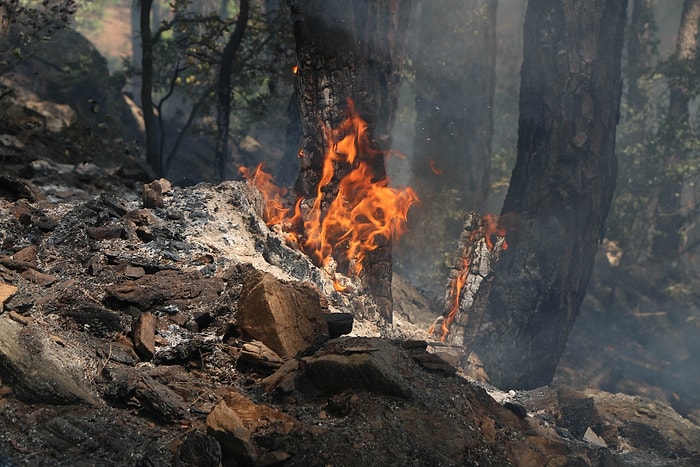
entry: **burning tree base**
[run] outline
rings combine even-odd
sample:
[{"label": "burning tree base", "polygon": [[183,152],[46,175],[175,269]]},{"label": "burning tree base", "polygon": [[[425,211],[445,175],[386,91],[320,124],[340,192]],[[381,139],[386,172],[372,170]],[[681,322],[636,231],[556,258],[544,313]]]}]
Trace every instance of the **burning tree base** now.
[{"label": "burning tree base", "polygon": [[469,347],[481,324],[483,316],[483,305],[488,297],[482,285],[491,279],[494,271],[494,265],[503,250],[507,249],[504,232],[491,215],[481,216],[473,212],[466,215],[463,231],[460,236],[452,267],[447,282],[445,304],[443,314],[435,320],[429,330],[429,334],[439,336],[440,341],[459,350],[459,365],[465,369],[473,369],[469,373],[482,375],[479,379],[485,378],[478,356],[469,351]]},{"label": "burning tree base", "polygon": [[[264,173],[262,163],[253,170],[239,168],[242,176],[262,192],[265,200],[265,220],[268,225],[281,225],[288,243],[298,246],[318,266],[334,277],[336,271],[359,279],[363,286],[375,299],[384,321],[391,324],[392,316],[391,279],[392,275],[392,243],[405,232],[408,209],[419,200],[411,188],[398,189],[389,186],[384,167],[384,152],[374,147],[367,130],[367,125],[355,111],[352,101],[348,101],[347,119],[336,128],[325,128],[324,135],[327,146],[319,173],[315,193],[298,196],[293,209],[285,206],[287,190],[276,186],[271,175]],[[336,290],[341,291],[346,287],[336,280]]]}]

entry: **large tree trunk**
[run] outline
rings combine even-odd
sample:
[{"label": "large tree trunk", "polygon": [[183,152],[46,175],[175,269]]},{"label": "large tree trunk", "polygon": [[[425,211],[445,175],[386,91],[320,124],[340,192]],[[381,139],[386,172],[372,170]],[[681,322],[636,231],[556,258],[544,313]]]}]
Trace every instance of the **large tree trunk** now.
[{"label": "large tree trunk", "polygon": [[[410,11],[410,0],[343,1],[339,0],[288,0],[294,21],[294,33],[297,46],[299,106],[302,120],[303,137],[299,153],[300,171],[294,188],[300,196],[314,198],[321,175],[321,168],[327,143],[324,139],[323,127],[336,128],[347,118],[348,99],[353,99],[358,115],[368,123],[370,138],[376,149],[388,150],[398,96],[398,87],[403,61],[405,27]],[[367,284],[386,320],[391,322],[391,240],[386,240],[367,257]],[[337,166],[332,184],[336,189],[326,193],[325,205],[337,195],[337,181],[348,172],[349,167]],[[376,180],[385,179],[384,156],[373,158],[373,172]]]},{"label": "large tree trunk", "polygon": [[451,253],[462,227],[462,216],[467,211],[484,212],[490,183],[491,144],[493,129],[492,110],[495,86],[496,26],[497,0],[424,0],[417,5],[415,19],[413,66],[415,71],[415,102],[416,114],[411,183],[421,200],[409,222],[409,231],[402,240],[398,255],[401,273],[420,287],[429,290],[440,289],[449,269],[444,255]]},{"label": "large tree trunk", "polygon": [[489,293],[483,321],[471,324],[478,330],[470,346],[481,359],[492,383],[504,388],[532,388],[550,383],[585,293],[615,186],[617,163],[614,151],[621,90],[620,63],[627,0],[542,0],[529,3],[525,19],[524,58],[521,74],[518,156],[502,211],[501,220],[510,248],[503,253],[493,278],[485,284]]},{"label": "large tree trunk", "polygon": [[[651,249],[653,255],[664,258],[677,255],[681,247],[681,229],[689,216],[682,208],[681,196],[684,180],[677,168],[684,160],[683,142],[687,139],[683,134],[688,130],[689,118],[689,105],[691,93],[686,80],[680,74],[672,78],[668,114],[664,137],[669,147],[665,156],[665,165],[670,176],[666,184],[660,188],[656,216],[655,235]],[[696,60],[697,55],[700,14],[700,0],[685,0],[676,45],[676,59],[679,64],[689,64]]]}]

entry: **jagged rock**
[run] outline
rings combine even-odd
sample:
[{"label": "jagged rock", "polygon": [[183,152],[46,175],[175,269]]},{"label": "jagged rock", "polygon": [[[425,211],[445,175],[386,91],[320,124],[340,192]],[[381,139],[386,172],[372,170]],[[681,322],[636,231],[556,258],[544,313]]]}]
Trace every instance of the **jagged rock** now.
[{"label": "jagged rock", "polygon": [[2,313],[4,308],[4,303],[11,297],[16,293],[17,289],[16,287],[11,285],[0,282],[0,313]]},{"label": "jagged rock", "polygon": [[677,465],[700,465],[700,427],[680,415],[665,403],[627,394],[616,394],[595,390],[587,390],[582,393],[593,400],[597,417],[603,422],[592,430],[603,439],[608,446],[615,450],[632,452],[636,450],[642,452],[646,450],[660,454],[673,453],[674,457],[683,460],[684,464]]},{"label": "jagged rock", "polygon": [[287,435],[298,426],[298,422],[289,416],[270,407],[256,404],[241,394],[235,391],[230,391],[214,408],[206,419],[208,433],[218,440],[222,448],[223,456],[226,461],[225,465],[264,465],[258,458],[260,453],[250,440],[258,431],[270,437]]},{"label": "jagged rock", "polygon": [[30,265],[34,268],[38,266],[37,262],[38,246],[33,243],[17,252],[12,256],[15,260],[23,262]]},{"label": "jagged rock", "polygon": [[257,455],[255,447],[251,441],[251,433],[244,425],[233,406],[229,404],[225,399],[218,403],[207,417],[206,421],[208,433],[212,436],[220,443],[223,455],[234,465],[249,466],[255,465]]},{"label": "jagged rock", "polygon": [[162,179],[155,180],[150,183],[143,185],[142,201],[143,201],[144,208],[163,208],[164,204],[163,195],[172,191],[172,187],[168,179],[160,178]]},{"label": "jagged rock", "polygon": [[355,338],[340,338],[328,342],[321,350],[311,357],[306,357],[301,360],[304,373],[313,383],[316,387],[327,393],[336,393],[349,389],[363,390],[409,398],[413,396],[413,388],[401,375],[396,368],[396,362],[398,358],[398,349],[390,343],[377,339]]},{"label": "jagged rock", "polygon": [[24,326],[5,316],[0,316],[0,374],[2,381],[11,385],[16,396],[25,401],[55,404],[96,404],[96,399],[89,389],[89,384],[77,366],[80,359],[74,354],[65,342],[62,346],[50,339],[46,330],[35,324]]},{"label": "jagged rock", "polygon": [[134,344],[134,348],[136,352],[142,360],[147,361],[151,360],[155,353],[155,329],[157,321],[157,317],[152,312],[142,312],[136,320],[132,331]]},{"label": "jagged rock", "polygon": [[328,329],[322,313],[319,294],[317,290],[305,284],[296,282],[284,282],[269,274],[253,270],[246,275],[238,306],[237,320],[244,338],[259,340],[283,358],[288,358],[307,348],[318,335],[328,335]]},{"label": "jagged rock", "polygon": [[276,353],[259,341],[253,341],[244,343],[240,353],[238,363],[255,367],[261,367],[265,369],[277,369],[285,362]]}]

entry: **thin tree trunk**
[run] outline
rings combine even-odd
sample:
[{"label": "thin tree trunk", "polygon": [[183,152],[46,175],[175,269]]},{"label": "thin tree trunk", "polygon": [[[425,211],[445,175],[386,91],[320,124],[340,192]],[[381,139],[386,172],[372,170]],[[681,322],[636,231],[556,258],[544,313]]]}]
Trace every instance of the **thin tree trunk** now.
[{"label": "thin tree trunk", "polygon": [[222,181],[226,179],[226,166],[227,162],[231,104],[231,81],[236,55],[242,42],[245,32],[249,14],[249,0],[240,0],[239,13],[234,30],[222,53],[217,90],[217,132],[215,152],[215,166],[218,179]]},{"label": "thin tree trunk", "polygon": [[151,9],[153,0],[140,0],[140,15],[141,61],[142,75],[141,90],[141,106],[144,120],[146,141],[146,162],[154,171],[157,177],[162,175],[162,166],[161,155],[158,146],[157,122],[154,110],[152,95],[153,83],[153,37],[151,31]]},{"label": "thin tree trunk", "polygon": [[485,307],[483,321],[468,323],[476,331],[470,348],[480,357],[492,383],[503,388],[533,388],[550,383],[583,299],[615,186],[617,163],[614,151],[621,90],[620,65],[627,0],[542,0],[529,2],[525,21],[524,56],[521,78],[518,156],[500,218],[510,247],[502,255],[493,277],[480,292],[479,305]]},{"label": "thin tree trunk", "polygon": [[627,42],[627,55],[626,74],[628,87],[627,102],[630,107],[630,112],[634,113],[643,111],[648,102],[648,93],[644,88],[643,82],[649,78],[653,68],[656,51],[656,42],[655,38],[656,26],[654,15],[654,0],[633,0],[633,7],[630,17],[629,31]]},{"label": "thin tree trunk", "polygon": [[[297,46],[299,106],[302,120],[303,137],[299,153],[300,170],[294,190],[303,197],[314,198],[321,174],[325,145],[323,127],[336,128],[346,119],[348,99],[352,99],[359,116],[368,123],[370,137],[376,149],[388,149],[398,98],[398,87],[403,61],[405,28],[410,10],[410,0],[345,1],[337,0],[288,0],[294,21],[294,33]],[[387,240],[368,256],[368,285],[387,321],[391,322],[391,241]],[[337,181],[348,172],[349,167],[338,166],[332,183],[336,188],[327,193],[323,208],[325,210],[337,193]],[[386,179],[384,157],[374,157],[373,173],[376,180]]]},{"label": "thin tree trunk", "polygon": [[[670,88],[670,96],[665,138],[670,147],[666,155],[665,166],[671,175],[669,180],[660,190],[658,198],[658,209],[656,215],[656,235],[653,240],[652,254],[661,257],[677,256],[681,247],[681,228],[687,219],[687,214],[682,211],[681,194],[684,182],[683,176],[674,170],[684,159],[682,143],[685,138],[683,134],[688,129],[689,115],[690,90],[682,76],[674,76]],[[700,14],[700,0],[685,0],[676,45],[676,59],[679,64],[686,64],[696,59],[697,55]]]}]

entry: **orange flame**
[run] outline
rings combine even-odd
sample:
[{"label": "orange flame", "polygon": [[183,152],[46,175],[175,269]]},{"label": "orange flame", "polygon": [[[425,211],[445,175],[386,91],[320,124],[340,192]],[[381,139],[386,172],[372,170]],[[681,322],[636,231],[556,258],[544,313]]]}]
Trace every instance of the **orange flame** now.
[{"label": "orange flame", "polygon": [[243,177],[262,192],[265,202],[264,215],[264,219],[268,225],[274,225],[283,222],[289,212],[289,208],[284,207],[282,201],[287,192],[287,189],[275,185],[273,176],[264,172],[265,164],[260,162],[252,171],[245,167],[239,167],[239,171]]},{"label": "orange flame", "polygon": [[430,158],[429,163],[430,168],[434,175],[442,175],[443,171],[439,168],[438,168],[436,163],[432,158],[431,160]]},{"label": "orange flame", "polygon": [[297,74],[299,69],[299,66],[295,64],[294,66],[293,64],[292,70],[293,74]]},{"label": "orange flame", "polygon": [[[251,176],[242,171],[245,177],[262,191],[266,201],[266,220],[268,225],[283,223],[285,227],[289,226],[288,239],[297,243],[316,265],[326,267],[332,258],[339,261],[343,259],[349,272],[357,275],[361,272],[364,259],[368,253],[379,246],[379,237],[396,240],[406,231],[407,211],[419,199],[411,188],[397,189],[388,186],[389,180],[385,178],[377,178],[371,164],[384,153],[373,148],[367,130],[367,124],[356,114],[353,103],[348,101],[348,119],[335,129],[325,129],[325,136],[328,146],[324,157],[320,180],[313,203],[307,212],[302,213],[301,199],[296,202],[293,217],[288,217],[289,209],[283,207],[281,201],[286,191],[276,187],[271,188],[266,184],[273,179],[268,175],[257,175],[258,169]],[[322,203],[335,174],[337,164],[347,165],[350,171],[338,181],[337,194],[330,204],[326,212],[322,212]],[[336,288],[344,288],[338,284]]]},{"label": "orange flame", "polygon": [[[447,314],[440,324],[440,330],[441,332],[440,341],[445,342],[449,333],[451,325],[455,319],[460,306],[462,289],[466,283],[469,274],[470,260],[472,258],[462,257],[462,265],[457,276],[452,283],[449,297],[451,298],[452,304]],[[481,217],[480,228],[474,230],[468,238],[468,242],[472,244],[478,242],[482,237],[489,252],[492,252],[496,244],[497,237],[504,238],[500,246],[501,250],[506,250],[508,245],[505,239],[505,230],[499,226],[497,222],[491,214]],[[436,333],[435,324],[432,324],[428,330],[428,334],[432,335]]]}]

